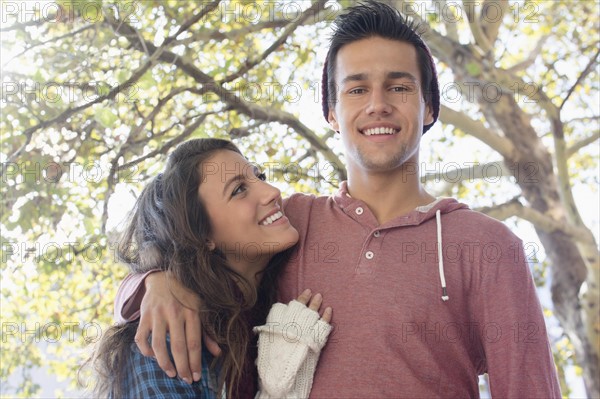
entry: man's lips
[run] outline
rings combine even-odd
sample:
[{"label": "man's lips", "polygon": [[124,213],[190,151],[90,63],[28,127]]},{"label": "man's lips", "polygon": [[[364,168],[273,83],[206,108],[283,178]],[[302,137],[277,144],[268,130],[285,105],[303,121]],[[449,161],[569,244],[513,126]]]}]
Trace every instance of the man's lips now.
[{"label": "man's lips", "polygon": [[395,126],[389,125],[370,125],[358,130],[360,133],[367,136],[384,135],[391,135],[396,134],[400,132],[400,128]]}]

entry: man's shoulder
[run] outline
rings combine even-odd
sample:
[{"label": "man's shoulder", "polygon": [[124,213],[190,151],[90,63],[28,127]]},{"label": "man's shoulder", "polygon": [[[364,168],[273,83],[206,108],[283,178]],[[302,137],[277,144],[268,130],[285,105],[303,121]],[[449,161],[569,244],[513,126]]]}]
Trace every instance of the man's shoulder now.
[{"label": "man's shoulder", "polygon": [[310,194],[303,194],[299,193],[287,198],[284,202],[284,212],[294,227],[301,229],[309,223],[314,217],[321,218],[323,215],[323,210],[327,207],[323,206],[328,202],[331,197],[323,196],[317,196]]},{"label": "man's shoulder", "polygon": [[496,240],[503,239],[513,241],[519,239],[509,227],[505,223],[486,214],[480,211],[467,208],[461,208],[447,214],[450,224],[453,225],[467,236],[478,237],[482,240]]},{"label": "man's shoulder", "polygon": [[312,207],[313,205],[326,202],[330,197],[321,195],[317,196],[313,194],[295,193],[289,197],[284,200],[284,206],[293,210],[299,208]]}]

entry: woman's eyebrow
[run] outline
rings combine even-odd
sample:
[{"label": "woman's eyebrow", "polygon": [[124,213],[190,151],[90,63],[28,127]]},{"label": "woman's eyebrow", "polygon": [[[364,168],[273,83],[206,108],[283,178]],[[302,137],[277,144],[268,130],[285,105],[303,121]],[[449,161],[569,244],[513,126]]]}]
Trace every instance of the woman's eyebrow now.
[{"label": "woman's eyebrow", "polygon": [[229,186],[236,182],[241,181],[246,179],[246,176],[242,174],[238,174],[228,179],[224,186],[222,195],[223,197],[227,196],[227,193]]}]

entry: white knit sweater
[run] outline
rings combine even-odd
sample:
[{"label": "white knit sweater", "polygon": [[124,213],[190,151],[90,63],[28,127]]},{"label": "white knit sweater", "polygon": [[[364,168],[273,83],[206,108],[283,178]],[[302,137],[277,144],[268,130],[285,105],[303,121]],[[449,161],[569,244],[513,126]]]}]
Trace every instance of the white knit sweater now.
[{"label": "white knit sweater", "polygon": [[313,382],[313,377],[320,353],[332,328],[330,324],[321,320],[318,313],[293,299],[288,305],[280,303],[274,304],[267,318],[267,324],[253,328],[255,332],[259,333],[257,366],[259,374],[259,391],[254,399],[286,398],[308,398]]}]

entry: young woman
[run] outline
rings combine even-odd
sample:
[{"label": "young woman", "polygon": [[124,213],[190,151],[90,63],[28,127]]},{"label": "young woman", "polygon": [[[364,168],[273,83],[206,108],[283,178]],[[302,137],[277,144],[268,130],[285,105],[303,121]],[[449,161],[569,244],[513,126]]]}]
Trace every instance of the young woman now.
[{"label": "young woman", "polygon": [[[235,145],[228,141],[216,139],[194,139],[182,144],[170,155],[165,170],[150,182],[140,195],[128,226],[119,245],[119,254],[135,274],[162,269],[173,280],[197,295],[202,304],[200,318],[204,331],[222,348],[222,354],[215,358],[204,349],[202,355],[203,368],[201,380],[191,384],[165,375],[155,360],[142,355],[135,344],[136,323],[113,327],[105,333],[93,357],[93,363],[98,374],[96,395],[117,398],[128,397],[183,397],[218,398],[225,394],[229,398],[253,398],[259,389],[259,397],[308,396],[318,355],[330,330],[331,309],[327,308],[319,320],[320,294],[312,296],[308,290],[288,305],[275,304],[266,325],[254,329],[261,335],[258,352],[252,328],[265,323],[268,311],[275,301],[277,276],[298,238],[298,233],[283,213],[279,190],[265,182],[265,176],[245,159]],[[258,388],[255,363],[257,358],[261,384]],[[287,329],[290,323],[299,328]]]}]

